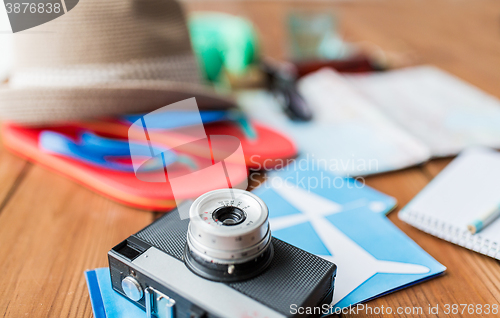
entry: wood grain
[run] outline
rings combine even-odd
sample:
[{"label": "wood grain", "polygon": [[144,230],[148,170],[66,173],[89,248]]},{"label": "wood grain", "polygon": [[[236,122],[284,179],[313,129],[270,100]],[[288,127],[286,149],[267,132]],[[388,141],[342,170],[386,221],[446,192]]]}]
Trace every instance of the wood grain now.
[{"label": "wood grain", "polygon": [[25,160],[16,156],[9,152],[0,143],[0,178],[1,182],[0,191],[0,214],[3,207],[8,201],[13,192],[18,188],[19,184],[30,169],[31,165]]},{"label": "wood grain", "polygon": [[150,223],[153,219],[151,213],[136,210],[117,204],[39,166],[33,166],[19,185],[0,215],[0,267],[2,271],[0,297],[0,309],[6,317],[92,317],[84,276],[84,270],[107,266],[107,251],[122,240]]},{"label": "wood grain", "polygon": [[[152,221],[154,214],[125,207],[100,196],[62,177],[7,153],[0,148],[0,269],[0,312],[5,317],[92,317],[91,308],[83,274],[84,270],[107,265],[106,253],[114,245]],[[416,57],[417,62],[434,64],[466,80],[492,94],[500,97],[500,2],[493,0],[455,1],[449,0],[379,1],[339,1],[333,3],[305,1],[190,1],[185,3],[187,11],[216,10],[245,16],[252,20],[259,32],[264,53],[275,58],[287,58],[287,35],[285,24],[289,12],[296,10],[333,10],[338,17],[340,30],[349,40],[374,42],[385,50],[405,53]],[[371,307],[422,307],[425,314],[428,304],[500,304],[500,266],[497,261],[428,235],[400,221],[397,217],[398,208],[389,215],[390,220],[425,250],[448,268],[446,275],[368,302]],[[396,198],[401,208],[449,163],[449,159],[442,159],[413,168],[366,178],[367,184]],[[375,318],[382,315],[365,315]]]}]

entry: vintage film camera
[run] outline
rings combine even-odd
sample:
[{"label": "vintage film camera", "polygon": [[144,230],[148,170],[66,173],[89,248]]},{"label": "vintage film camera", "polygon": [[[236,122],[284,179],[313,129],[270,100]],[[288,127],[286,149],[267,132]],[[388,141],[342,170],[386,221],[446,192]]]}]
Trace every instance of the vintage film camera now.
[{"label": "vintage film camera", "polygon": [[272,237],[268,221],[268,208],[262,200],[250,192],[234,189],[221,189],[206,193],[193,201],[182,203],[190,205],[188,219],[181,220],[179,214],[174,211],[166,214],[150,225],[113,248],[108,254],[113,289],[147,311],[147,317],[169,318],[174,317],[181,318],[223,317],[240,318],[302,317],[291,313],[291,306],[323,308],[332,301],[336,265],[328,261]]}]

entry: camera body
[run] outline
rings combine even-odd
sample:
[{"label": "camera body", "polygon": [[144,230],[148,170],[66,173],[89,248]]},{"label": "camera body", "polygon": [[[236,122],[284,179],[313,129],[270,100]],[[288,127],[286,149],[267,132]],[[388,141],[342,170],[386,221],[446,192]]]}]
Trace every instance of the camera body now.
[{"label": "camera body", "polygon": [[[287,317],[302,317],[302,315],[291,313],[291,306],[323,308],[332,301],[336,268],[335,264],[293,246],[271,236],[267,220],[267,208],[263,202],[251,193],[239,190],[243,196],[241,201],[234,197],[224,200],[228,193],[228,189],[215,191],[219,197],[201,197],[194,201],[185,201],[182,205],[190,208],[190,218],[182,220],[176,210],[166,214],[147,227],[122,242],[109,251],[108,256],[113,289],[146,310],[148,317],[166,318],[179,317],[201,318],[206,317],[256,318]],[[198,226],[195,219],[196,214],[200,216]],[[318,315],[323,310],[317,309]],[[212,199],[211,203],[205,202]]]}]

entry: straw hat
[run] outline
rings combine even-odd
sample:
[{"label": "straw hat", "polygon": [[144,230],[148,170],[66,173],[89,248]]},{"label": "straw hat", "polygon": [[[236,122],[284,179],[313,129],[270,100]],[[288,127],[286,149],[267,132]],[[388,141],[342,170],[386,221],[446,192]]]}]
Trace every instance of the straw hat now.
[{"label": "straw hat", "polygon": [[192,51],[188,32],[182,10],[175,0],[83,0],[70,11],[56,19],[31,29],[14,34],[15,64],[8,83],[0,86],[0,118],[24,124],[45,124],[60,121],[136,112],[146,112],[186,98],[196,97],[199,108],[226,108],[234,105],[233,100],[219,95],[201,83],[195,58]]}]

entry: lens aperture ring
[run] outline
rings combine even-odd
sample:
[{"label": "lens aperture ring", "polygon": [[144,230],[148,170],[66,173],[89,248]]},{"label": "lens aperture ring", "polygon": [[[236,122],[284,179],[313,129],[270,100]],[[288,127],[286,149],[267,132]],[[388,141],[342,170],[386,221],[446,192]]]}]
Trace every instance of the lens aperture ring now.
[{"label": "lens aperture ring", "polygon": [[198,241],[188,231],[187,243],[191,251],[197,255],[197,256],[206,260],[221,264],[228,264],[243,263],[255,258],[262,254],[268,247],[271,241],[271,233],[268,226],[268,232],[263,239],[251,246],[243,249],[233,250],[224,250],[207,247],[208,246],[202,244]]}]

